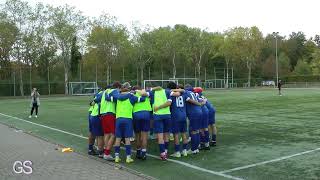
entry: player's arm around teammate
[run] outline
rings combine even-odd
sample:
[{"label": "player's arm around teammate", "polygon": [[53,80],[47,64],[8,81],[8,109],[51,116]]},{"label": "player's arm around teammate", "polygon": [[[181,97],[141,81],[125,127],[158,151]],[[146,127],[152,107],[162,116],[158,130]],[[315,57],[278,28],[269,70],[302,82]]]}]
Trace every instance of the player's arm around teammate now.
[{"label": "player's arm around teammate", "polygon": [[125,138],[126,160],[127,163],[130,163],[134,161],[131,157],[131,144],[130,140],[133,136],[133,126],[132,121],[133,115],[133,107],[135,103],[145,101],[145,97],[143,97],[139,98],[128,92],[130,91],[130,87],[129,83],[125,83],[122,87],[121,89],[121,93],[118,98],[117,100],[116,117],[116,128],[115,132],[116,138],[114,149],[115,147],[115,162],[117,163],[121,161],[119,156],[120,152],[120,142],[122,138]]}]

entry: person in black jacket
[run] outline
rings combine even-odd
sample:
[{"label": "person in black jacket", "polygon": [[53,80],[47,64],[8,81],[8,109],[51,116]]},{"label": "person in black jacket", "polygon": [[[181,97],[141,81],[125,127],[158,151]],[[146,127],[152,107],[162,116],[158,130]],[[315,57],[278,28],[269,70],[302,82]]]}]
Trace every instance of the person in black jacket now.
[{"label": "person in black jacket", "polygon": [[278,86],[279,96],[282,96],[281,89],[282,85],[282,81],[280,80],[279,79]]}]

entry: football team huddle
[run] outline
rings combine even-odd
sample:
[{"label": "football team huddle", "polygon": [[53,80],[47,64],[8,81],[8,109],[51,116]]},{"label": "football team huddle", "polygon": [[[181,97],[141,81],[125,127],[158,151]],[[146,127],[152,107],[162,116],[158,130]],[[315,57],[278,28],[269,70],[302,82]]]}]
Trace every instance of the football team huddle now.
[{"label": "football team huddle", "polygon": [[[174,82],[169,82],[166,88],[158,87],[150,87],[143,89],[137,86],[131,87],[129,82],[122,84],[118,82],[116,82],[95,94],[93,101],[90,102],[89,117],[89,140],[88,155],[97,155],[101,158],[118,163],[121,161],[120,156],[120,144],[124,143],[127,163],[133,162],[131,155],[131,140],[135,135],[136,159],[146,160],[149,131],[152,131],[156,136],[157,142],[159,146],[161,160],[167,160],[170,135],[173,136],[174,146],[175,151],[171,156],[178,158],[192,154],[197,154],[201,150],[209,150],[211,146],[216,146],[216,136],[217,132],[215,124],[215,110],[213,106],[203,94],[203,89],[199,87],[193,87],[190,85],[183,86]],[[111,155],[111,148],[114,148],[114,156]],[[95,140],[97,144],[97,150],[94,149]],[[182,142],[182,149],[179,143]]]}]

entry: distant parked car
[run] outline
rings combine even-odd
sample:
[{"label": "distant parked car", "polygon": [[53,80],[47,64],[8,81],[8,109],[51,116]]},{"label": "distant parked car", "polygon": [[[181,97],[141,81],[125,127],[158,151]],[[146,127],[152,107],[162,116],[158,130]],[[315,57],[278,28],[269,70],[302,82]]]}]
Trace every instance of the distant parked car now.
[{"label": "distant parked car", "polygon": [[275,86],[275,81],[267,80],[269,81],[262,81],[262,86]]}]

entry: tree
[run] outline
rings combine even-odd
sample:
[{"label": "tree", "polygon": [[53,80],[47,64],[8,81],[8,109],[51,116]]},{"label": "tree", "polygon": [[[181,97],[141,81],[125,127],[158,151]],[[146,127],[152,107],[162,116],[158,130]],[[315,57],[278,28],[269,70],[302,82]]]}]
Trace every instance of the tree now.
[{"label": "tree", "polygon": [[54,7],[50,7],[49,11],[50,13],[50,24],[49,31],[57,46],[61,53],[59,54],[63,62],[64,68],[65,93],[68,94],[69,71],[70,69],[71,51],[73,38],[81,33],[80,31],[84,27],[86,19],[80,12],[74,9],[76,8],[66,5],[64,6]]},{"label": "tree", "polygon": [[106,64],[107,68],[107,84],[111,84],[111,67],[116,61],[120,59],[122,51],[124,51],[124,49],[128,40],[128,34],[126,29],[123,25],[119,25],[115,24],[115,18],[108,15],[104,14],[94,21],[91,32],[88,39],[88,46],[92,47],[92,48],[96,49],[97,56]]},{"label": "tree", "polygon": [[77,40],[76,36],[75,36],[72,41],[71,54],[71,61],[70,70],[73,77],[75,77],[78,71],[79,65],[79,63],[82,57],[81,53],[79,51],[79,47],[77,45]]},{"label": "tree", "polygon": [[246,65],[248,69],[248,87],[252,86],[251,85],[251,78],[252,66],[256,64],[260,55],[262,49],[263,43],[263,37],[262,33],[258,28],[254,26],[249,29],[246,28],[245,30],[245,34],[244,41],[245,44],[242,51],[246,54],[244,54],[244,59],[246,63]]},{"label": "tree", "polygon": [[283,52],[281,52],[278,59],[279,76],[288,76],[290,73],[290,60],[288,56]]},{"label": "tree", "polygon": [[10,54],[13,49],[14,44],[17,39],[18,34],[18,30],[14,23],[9,20],[6,16],[5,14],[0,14],[0,65],[1,73],[2,77],[0,76],[3,79],[8,78],[11,70],[10,65]]},{"label": "tree", "polygon": [[319,75],[320,73],[320,49],[316,49],[314,53],[312,55],[313,58],[311,64],[312,71],[314,75]]},{"label": "tree", "polygon": [[293,33],[289,35],[289,38],[286,43],[288,51],[288,55],[290,59],[290,62],[291,70],[295,69],[295,65],[296,66],[299,59],[302,59],[305,52],[305,48],[304,45],[306,41],[306,40],[305,36],[303,32],[291,32]]},{"label": "tree", "polygon": [[292,72],[296,75],[304,76],[308,75],[312,75],[312,70],[309,64],[304,60],[299,60],[296,66],[295,67],[294,72]]},{"label": "tree", "polygon": [[25,2],[18,0],[7,0],[5,4],[3,10],[7,16],[15,25],[18,29],[18,31],[14,45],[14,50],[11,54],[12,58],[13,58],[18,61],[19,75],[19,87],[21,96],[24,96],[23,78],[22,71],[22,66],[25,60],[24,56],[23,58],[24,43],[23,39],[25,32],[28,28],[28,24],[27,24],[29,16],[31,9],[27,2]]}]

